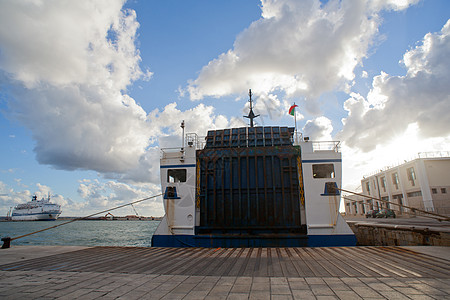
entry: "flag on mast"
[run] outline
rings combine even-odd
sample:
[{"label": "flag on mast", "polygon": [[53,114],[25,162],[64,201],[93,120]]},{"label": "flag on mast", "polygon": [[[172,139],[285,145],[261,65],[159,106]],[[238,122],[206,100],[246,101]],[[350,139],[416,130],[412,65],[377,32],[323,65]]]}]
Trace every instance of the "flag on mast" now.
[{"label": "flag on mast", "polygon": [[296,104],[292,105],[289,109],[289,114],[293,116],[295,116],[295,107],[298,107],[298,105],[294,105]]},{"label": "flag on mast", "polygon": [[295,133],[295,143],[299,144],[298,143],[298,139],[297,126],[295,110],[296,109],[294,108],[299,106],[295,104],[295,101],[294,103],[289,109],[289,114],[293,116],[294,116],[295,131],[294,135]]}]

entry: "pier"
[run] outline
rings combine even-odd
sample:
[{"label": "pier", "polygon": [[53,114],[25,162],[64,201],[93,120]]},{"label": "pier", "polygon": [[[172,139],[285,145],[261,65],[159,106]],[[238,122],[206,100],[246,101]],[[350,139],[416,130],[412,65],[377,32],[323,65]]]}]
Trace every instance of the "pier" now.
[{"label": "pier", "polygon": [[73,299],[77,298],[88,299],[442,299],[450,297],[450,247],[350,247],[304,248],[167,248],[44,246],[17,246],[12,248],[0,250],[0,294],[3,299]]}]

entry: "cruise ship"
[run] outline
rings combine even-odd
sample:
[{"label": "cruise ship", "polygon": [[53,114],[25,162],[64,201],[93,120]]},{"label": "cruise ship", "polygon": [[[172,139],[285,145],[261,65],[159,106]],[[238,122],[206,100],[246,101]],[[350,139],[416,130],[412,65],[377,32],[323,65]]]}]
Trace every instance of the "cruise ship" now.
[{"label": "cruise ship", "polygon": [[267,126],[253,127],[253,118],[258,117],[252,112],[250,91],[249,127],[233,128],[208,131],[206,138],[200,138],[194,133],[184,135],[184,122],[182,123],[183,139],[181,148],[161,149],[160,172],[165,214],[152,238],[152,247],[295,247],[356,246],[356,237],[340,214],[339,210],[341,198],[342,158],[338,142],[316,142],[297,135],[293,127]]},{"label": "cruise ship", "polygon": [[33,195],[31,201],[23,204],[18,204],[13,210],[11,214],[11,220],[16,221],[43,221],[56,220],[60,216],[61,212],[61,206],[57,204],[50,203],[50,195],[48,195],[47,199],[43,198],[41,200],[37,200],[37,196]]}]

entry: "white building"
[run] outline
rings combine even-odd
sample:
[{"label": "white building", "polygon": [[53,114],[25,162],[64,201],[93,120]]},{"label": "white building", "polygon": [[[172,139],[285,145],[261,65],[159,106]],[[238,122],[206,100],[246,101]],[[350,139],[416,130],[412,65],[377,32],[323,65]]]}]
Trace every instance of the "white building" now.
[{"label": "white building", "polygon": [[389,201],[389,203],[370,199],[360,196],[345,196],[345,203],[346,214],[350,216],[364,215],[368,210],[375,209],[389,208],[395,211],[397,215],[401,215],[410,211],[395,204],[399,204],[443,215],[450,215],[450,152],[434,152],[432,153],[419,153],[418,158],[394,167],[387,168],[375,174],[364,177],[361,181],[362,194],[383,200]]}]

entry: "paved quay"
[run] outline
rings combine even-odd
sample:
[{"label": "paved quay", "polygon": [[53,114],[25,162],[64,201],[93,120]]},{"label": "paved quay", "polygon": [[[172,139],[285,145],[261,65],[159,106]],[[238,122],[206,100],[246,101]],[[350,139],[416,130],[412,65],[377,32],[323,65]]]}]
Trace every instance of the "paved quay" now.
[{"label": "paved quay", "polygon": [[107,247],[15,246],[9,249],[0,249],[0,299],[7,299],[450,299],[450,247],[339,247],[317,248],[157,248]]}]

